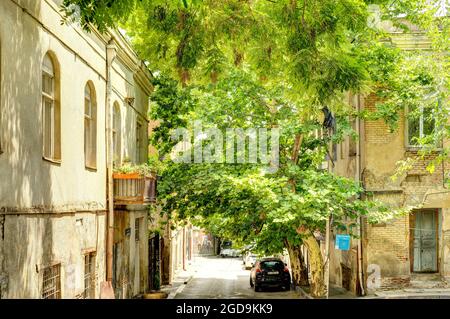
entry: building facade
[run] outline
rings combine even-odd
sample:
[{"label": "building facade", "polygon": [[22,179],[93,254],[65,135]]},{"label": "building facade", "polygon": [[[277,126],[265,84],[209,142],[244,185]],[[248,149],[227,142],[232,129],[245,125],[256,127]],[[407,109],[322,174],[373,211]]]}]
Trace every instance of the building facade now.
[{"label": "building facade", "polygon": [[[330,162],[332,172],[361,182],[370,199],[380,200],[396,208],[416,207],[409,214],[381,224],[369,224],[364,219],[360,220],[358,232],[361,237],[352,239],[350,250],[346,251],[334,249],[336,232],[332,233],[330,247],[330,283],[343,287],[356,294],[370,293],[380,289],[393,289],[405,287],[446,287],[450,276],[450,191],[447,187],[445,181],[449,176],[450,166],[448,162],[436,168],[432,174],[425,169],[429,163],[436,155],[431,154],[424,158],[418,157],[418,147],[412,143],[412,127],[422,130],[426,127],[423,116],[413,122],[407,119],[407,109],[400,116],[398,129],[392,133],[385,121],[353,120],[353,127],[359,135],[358,142],[348,138],[342,143],[334,147],[333,163]],[[413,28],[410,33],[402,33],[389,26],[391,43],[404,50],[425,50],[431,46],[423,32]],[[349,104],[358,110],[375,110],[377,99],[374,93],[368,96],[349,96]],[[413,166],[404,174],[395,180],[391,178],[395,173],[398,162],[408,158],[414,159]],[[448,145],[449,141],[443,141],[444,145]]]},{"label": "building facade", "polygon": [[[120,33],[113,31],[100,34],[94,30],[88,34],[76,25],[61,25],[60,0],[2,0],[0,4],[0,298],[98,298],[100,294],[100,283],[105,281],[107,193],[106,144],[108,96],[113,110],[114,161],[117,165],[126,158],[138,163],[147,161],[147,124],[148,99],[151,89],[150,74]],[[107,44],[114,47],[116,56],[107,77]],[[135,220],[131,222],[131,232],[135,234]],[[147,218],[141,212],[133,218]],[[133,294],[142,290],[133,288]]]}]

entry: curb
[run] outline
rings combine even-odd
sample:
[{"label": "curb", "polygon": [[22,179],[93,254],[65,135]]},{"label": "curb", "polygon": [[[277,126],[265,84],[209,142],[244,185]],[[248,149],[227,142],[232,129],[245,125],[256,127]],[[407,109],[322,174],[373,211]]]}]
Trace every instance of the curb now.
[{"label": "curb", "polygon": [[191,275],[184,281],[184,285],[186,285],[193,279],[193,275]]},{"label": "curb", "polygon": [[176,290],[171,292],[168,296],[167,299],[174,299],[176,295],[181,293],[190,281],[192,280],[193,276],[194,275],[190,275]]}]

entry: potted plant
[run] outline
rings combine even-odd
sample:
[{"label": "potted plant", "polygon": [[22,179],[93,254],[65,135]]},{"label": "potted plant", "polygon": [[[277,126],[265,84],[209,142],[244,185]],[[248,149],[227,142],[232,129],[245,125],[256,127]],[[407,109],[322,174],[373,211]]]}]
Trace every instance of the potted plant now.
[{"label": "potted plant", "polygon": [[119,179],[129,179],[147,177],[156,177],[156,167],[150,163],[138,164],[134,164],[126,158],[121,166],[114,168],[113,173],[113,177]]},{"label": "potted plant", "polygon": [[137,202],[151,202],[156,200],[156,183],[157,171],[162,168],[162,163],[155,157],[153,156],[149,158],[148,163],[140,164],[133,164],[129,159],[125,159],[122,165],[119,167],[114,168],[113,177],[115,186],[114,189],[118,191],[115,195],[118,201]]}]

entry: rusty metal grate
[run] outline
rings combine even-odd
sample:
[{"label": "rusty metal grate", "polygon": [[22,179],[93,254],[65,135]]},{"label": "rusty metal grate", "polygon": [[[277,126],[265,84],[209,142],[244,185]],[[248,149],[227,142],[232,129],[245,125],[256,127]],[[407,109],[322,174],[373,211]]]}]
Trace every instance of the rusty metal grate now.
[{"label": "rusty metal grate", "polygon": [[43,299],[61,299],[61,264],[57,264],[52,266],[48,267],[43,270],[42,296]]},{"label": "rusty metal grate", "polygon": [[142,218],[136,218],[135,221],[135,240],[137,243],[140,239],[140,219]]},{"label": "rusty metal grate", "polygon": [[85,262],[84,283],[84,298],[87,299],[94,299],[95,297],[96,276],[95,263],[95,252],[91,252],[93,253],[86,254],[85,257]]}]

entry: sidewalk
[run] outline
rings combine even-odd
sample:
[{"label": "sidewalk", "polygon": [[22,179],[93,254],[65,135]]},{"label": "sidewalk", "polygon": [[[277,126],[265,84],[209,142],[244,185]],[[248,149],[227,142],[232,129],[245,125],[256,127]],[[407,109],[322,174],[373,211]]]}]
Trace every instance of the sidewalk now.
[{"label": "sidewalk", "polygon": [[170,285],[165,285],[161,287],[161,291],[167,293],[168,295],[167,299],[172,299],[179,293],[180,293],[193,277],[197,271],[201,262],[202,257],[196,255],[193,260],[186,266],[186,270],[178,270],[175,275],[175,277]]},{"label": "sidewalk", "polygon": [[[329,299],[351,299],[368,298],[366,297],[359,297],[354,295],[345,289],[341,287],[333,285],[331,285],[330,288],[330,292],[328,300]],[[298,287],[297,285],[296,289],[304,298],[309,299],[315,299],[310,295],[309,291],[309,287]]]},{"label": "sidewalk", "polygon": [[375,292],[375,298],[384,299],[450,299],[450,288],[425,288],[423,289],[407,288],[399,290],[383,291]]},{"label": "sidewalk", "polygon": [[[376,291],[370,295],[364,296],[356,296],[351,293],[343,288],[338,286],[330,285],[330,294],[328,299],[450,299],[450,288],[407,288],[395,290],[390,290]],[[301,294],[304,298],[313,299],[310,295],[308,289],[303,287],[301,288],[297,287],[297,289]]]}]

